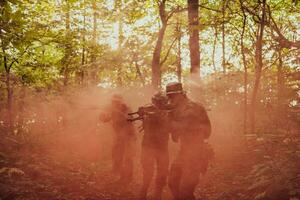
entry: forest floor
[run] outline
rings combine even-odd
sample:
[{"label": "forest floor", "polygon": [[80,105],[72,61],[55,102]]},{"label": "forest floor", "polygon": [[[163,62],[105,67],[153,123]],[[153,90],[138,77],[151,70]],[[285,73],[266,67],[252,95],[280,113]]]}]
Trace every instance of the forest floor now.
[{"label": "forest floor", "polygon": [[[135,177],[133,182],[129,184],[117,184],[118,177],[111,172],[111,163],[108,156],[95,162],[81,159],[80,156],[68,156],[68,159],[58,159],[57,156],[60,150],[53,148],[49,152],[44,149],[38,149],[26,146],[27,147],[19,147],[18,151],[11,151],[6,147],[6,152],[2,150],[0,157],[1,162],[0,175],[0,200],[32,200],[36,199],[67,200],[106,200],[137,199],[138,192],[141,185],[140,168],[138,165],[135,169]],[[243,189],[242,185],[243,179],[243,170],[247,169],[245,162],[240,162],[243,153],[239,153],[235,155],[217,155],[211,167],[206,175],[202,175],[199,185],[195,192],[198,199],[206,200],[209,199],[244,199],[238,195],[243,195]],[[172,199],[168,188],[166,188],[162,199]],[[239,179],[236,174],[239,174],[240,182]]]}]

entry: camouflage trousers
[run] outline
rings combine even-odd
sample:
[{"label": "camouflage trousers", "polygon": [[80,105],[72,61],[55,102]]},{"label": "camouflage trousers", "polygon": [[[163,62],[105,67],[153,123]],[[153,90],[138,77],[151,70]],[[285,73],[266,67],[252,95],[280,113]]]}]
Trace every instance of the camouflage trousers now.
[{"label": "camouflage trousers", "polygon": [[176,158],[172,164],[170,170],[168,184],[172,194],[176,200],[195,200],[194,191],[199,181],[199,177],[201,172],[203,172],[203,158],[202,160],[203,152],[203,146],[198,144],[197,145],[189,144],[182,144],[179,152]]},{"label": "camouflage trousers", "polygon": [[120,181],[129,182],[132,180],[133,176],[133,162],[135,154],[135,149],[134,151],[135,144],[135,140],[131,138],[127,138],[126,140],[118,138],[115,138],[113,142],[112,151],[112,152],[113,171],[116,173],[120,176]]},{"label": "camouflage trousers", "polygon": [[161,199],[162,191],[166,184],[167,174],[168,176],[169,156],[168,149],[167,147],[162,149],[150,147],[143,146],[142,149],[141,160],[143,175],[143,184],[141,192],[141,197],[146,198],[147,192],[152,179],[154,175],[155,169],[156,168],[155,190],[155,194],[154,195],[156,200]]}]

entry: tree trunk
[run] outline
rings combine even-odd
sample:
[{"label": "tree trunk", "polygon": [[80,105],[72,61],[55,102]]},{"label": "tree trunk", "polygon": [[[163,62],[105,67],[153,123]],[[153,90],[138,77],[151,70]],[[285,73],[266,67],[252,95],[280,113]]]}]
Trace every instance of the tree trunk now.
[{"label": "tree trunk", "polygon": [[247,17],[243,8],[242,4],[241,3],[241,7],[243,14],[243,25],[242,29],[240,45],[241,45],[241,52],[243,64],[244,70],[244,107],[243,126],[244,134],[248,133],[247,132],[247,122],[248,108],[247,110],[248,104],[248,87],[247,89],[248,81],[248,74],[246,58],[244,46],[244,37],[246,22]]},{"label": "tree trunk", "polygon": [[225,16],[226,4],[226,0],[223,0],[222,9],[222,65],[224,75],[226,72],[226,62],[225,53],[226,55],[225,48]]},{"label": "tree trunk", "polygon": [[[83,22],[82,39],[82,44],[83,42],[82,49],[82,54],[81,65],[82,65],[79,71],[79,76],[80,74],[79,80],[79,84],[82,85],[84,80],[84,66],[86,63],[86,54],[85,56],[86,50],[85,44],[86,40],[86,29],[85,31],[86,25],[86,12],[85,5],[82,6],[84,6],[83,11],[84,11],[83,14]],[[85,4],[85,1],[82,2]]]},{"label": "tree trunk", "polygon": [[182,82],[182,72],[181,55],[181,39],[182,35],[181,28],[181,24],[177,21],[176,29],[177,35],[177,74],[178,82]]},{"label": "tree trunk", "polygon": [[95,45],[97,42],[97,21],[98,15],[96,1],[94,0],[92,4],[93,12],[93,44]]},{"label": "tree trunk", "polygon": [[70,6],[68,1],[66,1],[66,10],[65,14],[66,36],[65,34],[66,39],[65,50],[65,54],[64,56],[62,65],[64,66],[63,69],[63,73],[64,79],[63,84],[64,82],[64,86],[68,85],[69,79],[69,60],[71,49],[71,44],[68,38],[70,33]]},{"label": "tree trunk", "polygon": [[166,14],[165,7],[166,0],[162,0],[159,4],[159,14],[162,25],[162,26],[159,31],[158,36],[153,54],[152,61],[152,66],[151,64],[152,70],[152,85],[154,89],[158,89],[161,85],[161,64],[160,59],[163,42],[164,37],[167,26],[167,18]]},{"label": "tree trunk", "polygon": [[5,70],[6,80],[5,80],[7,95],[7,103],[8,125],[8,129],[9,133],[11,133],[13,128],[13,122],[12,109],[13,91],[11,85],[10,73],[11,69],[9,65],[8,66],[7,58],[5,54],[5,50],[3,49],[2,48],[3,52],[3,61]]},{"label": "tree trunk", "polygon": [[277,77],[278,91],[277,96],[278,94],[278,104],[279,108],[282,108],[282,106],[284,103],[283,98],[284,100],[284,94],[283,96],[284,90],[284,81],[283,66],[283,62],[281,48],[278,51],[278,60],[279,62],[277,66],[278,66],[277,69]]},{"label": "tree trunk", "polygon": [[189,39],[190,59],[191,65],[190,71],[192,76],[195,75],[195,77],[200,77],[200,59],[199,40],[199,12],[198,8],[199,4],[199,0],[188,0],[188,13],[189,33],[190,36]]},{"label": "tree trunk", "polygon": [[[123,15],[122,10],[123,0],[116,0],[115,3],[115,8],[117,11],[118,17],[117,15],[118,27],[118,51],[120,59],[122,58],[122,54],[121,56],[122,50],[122,45],[124,40],[123,29]],[[122,64],[118,66],[117,73],[117,82],[119,86],[122,86],[123,82],[122,81]]]},{"label": "tree trunk", "polygon": [[13,91],[11,85],[10,72],[6,72],[6,79],[7,95],[7,102],[8,118],[8,123],[9,131],[11,132],[13,128],[13,122],[12,107],[13,95]]},{"label": "tree trunk", "polygon": [[18,104],[18,109],[17,107],[18,115],[17,122],[16,122],[18,126],[18,128],[21,132],[22,127],[24,124],[24,112],[26,108],[25,102],[26,96],[26,85],[23,81],[21,87],[19,94],[20,101],[19,99]]},{"label": "tree trunk", "polygon": [[265,14],[266,14],[265,10],[266,4],[266,0],[263,0],[262,5],[262,15],[260,23],[258,27],[257,39],[256,40],[255,60],[255,79],[251,101],[251,111],[250,115],[251,125],[251,133],[254,133],[255,131],[255,119],[257,100],[257,96],[260,84],[260,80],[262,71],[262,64],[263,66],[262,59],[262,51],[263,41],[263,37],[265,22]]},{"label": "tree trunk", "polygon": [[215,63],[215,53],[217,41],[218,35],[217,27],[214,27],[215,32],[214,37],[213,47],[212,58],[213,67],[215,74],[217,71]]},{"label": "tree trunk", "polygon": [[141,71],[140,68],[140,67],[137,61],[134,61],[135,66],[137,74],[137,75],[141,81],[141,82],[143,85],[144,86],[145,85],[145,81]]},{"label": "tree trunk", "polygon": [[97,49],[96,51],[97,45],[97,22],[98,16],[96,0],[93,0],[92,4],[93,14],[93,33],[92,38],[93,42],[92,46],[93,45],[91,57],[92,66],[91,73],[91,78],[93,83],[96,83],[97,79],[97,60],[96,55]]},{"label": "tree trunk", "polygon": [[218,77],[217,70],[215,61],[216,49],[218,37],[218,31],[217,26],[212,27],[214,28],[214,39],[213,46],[212,57],[212,61],[214,72],[215,73],[213,77],[214,79],[213,84],[213,88],[215,101],[219,100],[218,99],[218,95],[219,97],[217,82],[218,80],[217,75]]},{"label": "tree trunk", "polygon": [[158,88],[161,86],[161,78],[160,59],[163,42],[164,34],[165,34],[166,26],[164,23],[163,25],[159,31],[158,37],[153,54],[152,65],[152,86],[157,89]]}]

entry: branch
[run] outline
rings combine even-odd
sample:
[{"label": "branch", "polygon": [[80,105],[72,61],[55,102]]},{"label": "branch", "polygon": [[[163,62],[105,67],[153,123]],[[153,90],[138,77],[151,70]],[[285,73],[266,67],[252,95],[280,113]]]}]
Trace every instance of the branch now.
[{"label": "branch", "polygon": [[7,69],[8,71],[9,72],[14,63],[19,63],[17,59],[13,58],[13,60],[10,64]]},{"label": "branch", "polygon": [[188,10],[186,9],[188,8],[183,8],[179,6],[169,12],[166,18],[166,22],[167,21],[176,13],[180,13]]},{"label": "branch", "polygon": [[220,12],[220,13],[223,11],[212,8],[207,7],[203,5],[197,5],[201,8],[202,8],[212,11],[216,12]]},{"label": "branch", "polygon": [[[281,47],[284,48],[295,48],[300,49],[300,41],[291,41],[286,38],[282,33],[276,22],[272,16],[271,10],[269,5],[267,4],[266,4],[268,11],[269,17],[269,21],[265,20],[265,25],[272,29],[278,36],[277,37],[273,35],[273,39],[278,42]],[[253,16],[253,20],[257,23],[260,23],[261,19],[255,12],[254,10],[250,9],[246,6],[244,6],[242,5],[245,10],[250,14]]]},{"label": "branch", "polygon": [[175,43],[177,39],[176,37],[171,44],[167,52],[165,57],[164,58],[160,63],[160,66],[164,64],[166,62],[167,58],[169,55],[171,49]]},{"label": "branch", "polygon": [[300,41],[289,41],[281,32],[281,31],[278,26],[271,14],[270,7],[268,6],[269,15],[271,22],[266,24],[267,25],[273,30],[277,33],[278,37],[274,37],[274,38],[279,44],[282,48],[290,48],[294,47],[298,49],[300,49]]},{"label": "branch", "polygon": [[8,72],[7,59],[5,50],[2,44],[3,57],[4,61],[3,60],[4,64],[4,67],[6,72]]},{"label": "branch", "polygon": [[[188,9],[187,7],[183,8],[179,6],[177,7],[168,13],[167,18],[166,16],[166,21],[167,21],[174,15],[172,14],[179,13],[189,10]],[[203,8],[211,11],[218,12],[222,12],[222,11],[212,8],[210,8],[206,6],[203,4],[199,4],[198,6],[199,8]]]},{"label": "branch", "polygon": [[[256,12],[250,9],[246,6],[242,5],[243,9],[247,11],[247,12],[253,16],[253,20],[257,23],[259,23],[261,20],[260,16],[256,13],[254,13]],[[255,19],[256,16],[257,19]]]}]

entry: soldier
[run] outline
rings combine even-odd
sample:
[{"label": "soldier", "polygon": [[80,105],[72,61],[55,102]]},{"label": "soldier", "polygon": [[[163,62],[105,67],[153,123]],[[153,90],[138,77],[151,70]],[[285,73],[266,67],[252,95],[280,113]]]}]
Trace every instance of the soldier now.
[{"label": "soldier", "polygon": [[123,98],[119,95],[114,95],[112,98],[111,104],[108,108],[107,113],[100,115],[100,120],[103,122],[111,122],[114,132],[113,137],[112,154],[113,168],[113,172],[117,173],[120,177],[119,182],[130,182],[133,177],[133,165],[134,149],[136,138],[134,127],[131,123],[127,121],[127,113],[131,111],[128,106],[124,102]]},{"label": "soldier", "polygon": [[142,141],[142,147],[141,160],[143,175],[143,183],[142,188],[140,194],[141,199],[147,199],[147,192],[152,178],[156,167],[156,175],[155,188],[154,199],[160,200],[162,195],[163,189],[166,184],[169,163],[168,144],[168,139],[169,137],[167,127],[167,112],[166,110],[167,98],[160,93],[156,93],[152,98],[152,104],[142,107],[144,112],[143,117],[143,127],[144,133]]},{"label": "soldier", "polygon": [[171,124],[173,132],[173,140],[180,142],[180,148],[177,156],[174,162],[172,163],[170,171],[168,184],[173,195],[176,200],[191,200],[195,199],[193,192],[194,192],[195,188],[199,181],[199,176],[201,172],[205,172],[208,163],[206,157],[204,140],[210,136],[211,130],[211,124],[204,107],[188,99],[182,88],[182,83],[169,83],[166,87],[166,93],[173,108],[171,117]]}]

